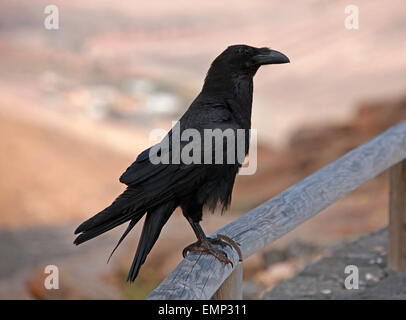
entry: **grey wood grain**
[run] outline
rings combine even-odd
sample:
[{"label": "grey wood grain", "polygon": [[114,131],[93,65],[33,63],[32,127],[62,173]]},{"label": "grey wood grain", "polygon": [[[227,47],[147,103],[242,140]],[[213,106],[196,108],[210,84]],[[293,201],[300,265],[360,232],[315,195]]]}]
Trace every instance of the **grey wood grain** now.
[{"label": "grey wood grain", "polygon": [[228,278],[223,282],[219,288],[214,294],[211,299],[214,300],[242,300],[243,294],[243,269],[241,261],[234,269]]},{"label": "grey wood grain", "polygon": [[[330,164],[268,201],[231,223],[220,229],[212,235],[223,234],[240,243],[243,258],[246,258],[279,238],[355,189],[397,163],[406,158],[406,122],[402,122],[386,131],[372,140],[357,148]],[[212,256],[205,254],[192,253],[186,257],[164,281],[149,295],[146,299],[210,299],[233,270],[230,264],[224,265]],[[225,249],[230,259],[236,267],[238,261],[238,255],[235,250],[227,247]]]},{"label": "grey wood grain", "polygon": [[389,252],[388,263],[390,268],[398,272],[406,272],[406,161],[402,161],[390,169],[390,181],[389,214]]}]

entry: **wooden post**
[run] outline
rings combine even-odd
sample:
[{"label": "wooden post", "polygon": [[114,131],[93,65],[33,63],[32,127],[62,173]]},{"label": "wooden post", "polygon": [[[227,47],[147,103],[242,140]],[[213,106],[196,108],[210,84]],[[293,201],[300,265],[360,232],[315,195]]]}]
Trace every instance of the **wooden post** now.
[{"label": "wooden post", "polygon": [[389,222],[389,252],[388,263],[390,268],[398,272],[406,272],[406,161],[404,160],[390,169],[390,200],[389,209],[390,213]]},{"label": "wooden post", "polygon": [[230,275],[222,284],[218,290],[216,291],[212,297],[212,300],[242,300],[242,275],[243,273],[242,262],[239,262],[235,269]]}]

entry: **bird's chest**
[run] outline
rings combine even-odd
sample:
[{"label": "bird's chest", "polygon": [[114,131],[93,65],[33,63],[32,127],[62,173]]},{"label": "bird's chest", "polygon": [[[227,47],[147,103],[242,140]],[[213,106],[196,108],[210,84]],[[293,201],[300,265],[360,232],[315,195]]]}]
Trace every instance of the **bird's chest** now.
[{"label": "bird's chest", "polygon": [[233,111],[233,115],[235,119],[239,124],[241,128],[248,130],[251,128],[251,117],[252,105],[253,89],[253,85],[252,81],[247,80],[243,78],[239,78],[234,81],[234,93],[233,98],[229,101],[231,105]]},{"label": "bird's chest", "polygon": [[253,92],[253,82],[245,79],[237,79],[234,83],[234,95],[236,100],[242,105],[247,106],[251,106],[252,104]]}]

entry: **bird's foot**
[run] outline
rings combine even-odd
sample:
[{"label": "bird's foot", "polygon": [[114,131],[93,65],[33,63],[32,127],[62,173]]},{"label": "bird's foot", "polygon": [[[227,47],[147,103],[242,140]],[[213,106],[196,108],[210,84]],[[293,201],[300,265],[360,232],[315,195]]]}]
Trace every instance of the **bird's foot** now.
[{"label": "bird's foot", "polygon": [[224,241],[223,238],[219,237],[219,235],[217,235],[217,238],[209,238],[208,236],[207,240],[210,244],[215,245],[219,245],[223,248],[227,246],[232,247],[232,245],[228,242]]},{"label": "bird's foot", "polygon": [[226,264],[230,263],[233,268],[233,264],[232,261],[228,258],[226,253],[222,250],[214,248],[214,245],[219,245],[222,247],[224,247],[228,245],[230,246],[231,245],[225,242],[220,239],[206,238],[207,241],[203,241],[199,240],[183,249],[182,254],[184,258],[185,258],[188,253],[193,252],[203,252],[208,253],[212,255],[217,259],[222,262]]},{"label": "bird's foot", "polygon": [[221,234],[217,234],[217,241],[220,241],[224,244],[221,244],[223,248],[224,247],[227,245],[235,249],[239,256],[239,261],[241,262],[243,261],[241,249],[239,248],[240,244],[229,237]]}]

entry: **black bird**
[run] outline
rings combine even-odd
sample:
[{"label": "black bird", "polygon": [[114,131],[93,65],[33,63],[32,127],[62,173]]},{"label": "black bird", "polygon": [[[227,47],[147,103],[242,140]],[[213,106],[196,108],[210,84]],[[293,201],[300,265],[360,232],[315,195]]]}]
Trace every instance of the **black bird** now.
[{"label": "black bird", "polygon": [[[234,45],[229,47],[214,60],[206,76],[202,90],[175,126],[168,133],[162,142],[142,152],[135,161],[120,177],[120,181],[128,187],[111,205],[83,223],[76,229],[75,234],[79,234],[73,243],[78,245],[128,221],[128,226],[112,253],[141,218],[146,214],[145,221],[136,253],[127,280],[134,281],[138,274],[140,268],[157,239],[164,225],[177,207],[181,207],[183,214],[189,222],[199,241],[183,249],[183,254],[192,251],[208,252],[224,263],[231,263],[224,251],[214,246],[219,245],[223,247],[228,244],[219,239],[211,239],[206,237],[199,223],[202,219],[202,212],[204,207],[214,210],[218,203],[224,211],[230,203],[234,182],[242,163],[241,157],[236,161],[230,163],[225,160],[226,152],[220,158],[223,162],[217,162],[215,158],[217,145],[205,147],[197,158],[202,161],[175,161],[174,151],[182,152],[190,140],[180,142],[179,146],[174,144],[175,127],[181,134],[187,129],[194,129],[203,136],[205,129],[220,129],[222,133],[229,128],[234,134],[240,129],[244,130],[244,144],[243,157],[249,152],[249,130],[251,126],[251,114],[253,90],[253,78],[261,65],[286,63],[291,62],[283,53],[267,48],[257,48],[245,45]],[[226,151],[231,146],[235,156],[236,139],[219,147]],[[157,163],[151,160],[153,156],[162,157],[168,155],[169,161]],[[205,159],[203,154],[209,149],[215,153]],[[170,142],[164,147],[164,141]]]}]

